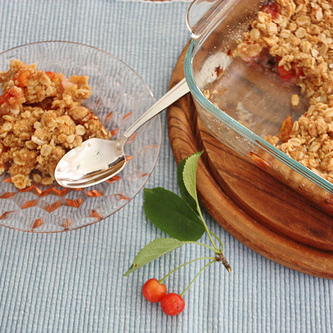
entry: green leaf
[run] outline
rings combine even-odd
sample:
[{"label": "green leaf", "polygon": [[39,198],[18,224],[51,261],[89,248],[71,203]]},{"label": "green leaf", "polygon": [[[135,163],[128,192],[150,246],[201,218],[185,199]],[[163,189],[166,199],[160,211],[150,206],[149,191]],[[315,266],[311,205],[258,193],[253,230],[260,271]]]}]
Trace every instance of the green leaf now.
[{"label": "green leaf", "polygon": [[181,241],[195,241],[199,239],[205,231],[204,224],[200,218],[184,200],[174,193],[163,188],[158,187],[153,189],[144,189],[144,195],[145,199],[144,204],[144,210],[146,215],[152,223],[160,229],[168,234],[168,235]]},{"label": "green leaf", "polygon": [[186,160],[186,158],[179,163],[177,170],[177,174],[178,184],[181,196],[196,213],[198,213],[197,210],[197,203],[189,193],[186,188],[183,179],[183,173]]},{"label": "green leaf", "polygon": [[196,174],[198,161],[203,152],[202,150],[201,152],[195,153],[190,156],[187,158],[185,160],[183,168],[182,177],[183,183],[188,193],[193,199],[196,203],[196,207],[200,206],[198,200],[197,196],[196,179]]},{"label": "green leaf", "polygon": [[142,248],[136,256],[133,263],[129,269],[123,276],[127,276],[134,271],[140,268],[158,258],[180,247],[185,243],[172,238],[159,238],[154,240]]}]

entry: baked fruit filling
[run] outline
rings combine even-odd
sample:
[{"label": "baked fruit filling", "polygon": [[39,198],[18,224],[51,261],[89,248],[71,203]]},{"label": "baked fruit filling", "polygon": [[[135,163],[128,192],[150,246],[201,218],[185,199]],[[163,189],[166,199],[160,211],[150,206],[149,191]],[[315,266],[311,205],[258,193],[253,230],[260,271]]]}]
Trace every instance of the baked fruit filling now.
[{"label": "baked fruit filling", "polygon": [[[277,0],[266,2],[252,22],[250,28],[246,33],[234,52],[234,56],[240,56],[245,62],[261,61],[264,56],[284,80],[289,80],[301,87],[301,93],[309,101],[309,107],[299,119],[294,122],[289,116],[282,125],[280,135],[266,137],[268,141],[291,157],[333,183],[333,28],[333,16],[331,2],[322,0]],[[291,99],[292,106],[297,106],[299,102],[299,96],[295,95]]]}]

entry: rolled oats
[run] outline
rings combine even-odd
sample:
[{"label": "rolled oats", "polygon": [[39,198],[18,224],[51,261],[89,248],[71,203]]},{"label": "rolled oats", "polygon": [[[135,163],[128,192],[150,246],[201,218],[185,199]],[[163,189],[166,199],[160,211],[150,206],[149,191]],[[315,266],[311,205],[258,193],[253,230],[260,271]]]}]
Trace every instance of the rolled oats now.
[{"label": "rolled oats", "polygon": [[291,97],[291,102],[292,106],[296,107],[297,106],[298,106],[300,102],[300,98],[299,95],[295,94],[294,93]]},{"label": "rolled oats", "polygon": [[61,158],[69,149],[79,146],[83,140],[93,137],[109,139],[111,136],[96,115],[90,110],[83,106],[82,101],[90,97],[91,91],[87,76],[73,76],[67,79],[62,73],[46,72],[37,69],[36,64],[27,65],[18,60],[12,60],[8,71],[0,73],[0,82],[2,86],[2,94],[0,98],[0,173],[8,172],[14,185],[21,189],[31,185],[31,181],[48,185],[53,183],[55,167]]},{"label": "rolled oats", "polygon": [[[241,57],[244,61],[249,61],[258,56],[264,50],[268,50],[271,55],[277,59],[277,66],[283,67],[284,71],[288,74],[288,78],[301,87],[301,91],[309,101],[309,107],[299,119],[293,123],[290,117],[282,124],[280,136],[276,137],[270,136],[265,139],[293,158],[323,177],[332,182],[333,178],[333,26],[332,5],[331,1],[321,0],[277,0],[267,2],[252,22],[249,31],[244,34],[244,39],[236,48],[234,55]],[[291,98],[291,106],[299,106],[299,96],[294,94]]]}]

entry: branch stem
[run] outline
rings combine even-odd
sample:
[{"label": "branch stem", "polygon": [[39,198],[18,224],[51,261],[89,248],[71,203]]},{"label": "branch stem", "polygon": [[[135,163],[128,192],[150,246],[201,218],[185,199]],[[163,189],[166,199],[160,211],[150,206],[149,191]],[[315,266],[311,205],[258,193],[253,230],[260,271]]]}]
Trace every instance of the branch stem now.
[{"label": "branch stem", "polygon": [[225,267],[229,273],[232,271],[231,267],[227,260],[222,253],[219,253],[215,258],[215,259],[217,262],[221,262]]}]

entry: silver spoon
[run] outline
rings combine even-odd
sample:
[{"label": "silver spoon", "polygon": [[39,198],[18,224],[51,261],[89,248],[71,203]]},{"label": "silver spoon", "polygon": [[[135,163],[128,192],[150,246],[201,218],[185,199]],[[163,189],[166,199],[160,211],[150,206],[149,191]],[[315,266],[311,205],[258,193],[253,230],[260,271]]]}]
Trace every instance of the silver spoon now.
[{"label": "silver spoon", "polygon": [[120,138],[114,141],[94,138],[84,141],[81,146],[73,149],[66,153],[58,163],[55,172],[55,178],[59,185],[69,188],[82,188],[97,184],[106,180],[116,175],[125,167],[126,161],[124,150],[124,146],[128,139],[144,124],[169,106],[177,100],[189,92],[189,88],[185,79],[183,79],[143,114],[124,132]]}]

